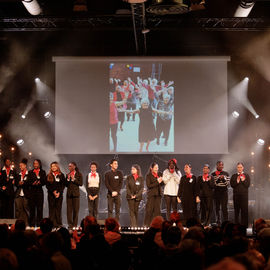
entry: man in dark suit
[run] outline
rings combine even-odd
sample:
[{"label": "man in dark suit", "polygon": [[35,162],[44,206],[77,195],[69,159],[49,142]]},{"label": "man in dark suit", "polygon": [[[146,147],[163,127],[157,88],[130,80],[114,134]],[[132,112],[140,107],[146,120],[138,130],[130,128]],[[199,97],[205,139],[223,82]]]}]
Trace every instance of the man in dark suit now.
[{"label": "man in dark suit", "polygon": [[80,195],[79,186],[82,186],[83,182],[83,178],[75,162],[71,162],[70,164],[69,162],[69,172],[66,177],[67,195],[66,193],[67,209],[67,216],[68,226],[70,229],[74,227],[77,227],[78,222],[78,218],[80,201]]}]

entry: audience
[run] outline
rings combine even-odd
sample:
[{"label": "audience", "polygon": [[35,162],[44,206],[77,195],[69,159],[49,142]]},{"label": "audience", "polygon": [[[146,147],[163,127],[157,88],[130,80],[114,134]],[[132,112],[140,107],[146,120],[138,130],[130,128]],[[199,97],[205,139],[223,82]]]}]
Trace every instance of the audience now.
[{"label": "audience", "polygon": [[162,270],[166,269],[213,270],[219,269],[230,270],[270,270],[270,229],[265,220],[259,219],[254,222],[254,237],[248,238],[244,226],[225,221],[221,226],[203,227],[197,219],[191,219],[187,221],[187,229],[182,226],[179,213],[173,212],[168,220],[164,220],[160,215],[154,218],[148,230],[142,235],[138,235],[136,245],[125,234],[121,234],[120,226],[117,220],[113,218],[106,218],[104,232],[95,218],[90,216],[85,217],[81,223],[82,230],[70,231],[63,227],[56,231],[52,231],[53,227],[50,219],[46,218],[42,219],[39,230],[26,230],[24,221],[19,220],[10,228],[5,224],[0,224],[0,269],[11,270],[37,270],[54,270],[107,269],[111,268],[124,269],[147,269]]}]

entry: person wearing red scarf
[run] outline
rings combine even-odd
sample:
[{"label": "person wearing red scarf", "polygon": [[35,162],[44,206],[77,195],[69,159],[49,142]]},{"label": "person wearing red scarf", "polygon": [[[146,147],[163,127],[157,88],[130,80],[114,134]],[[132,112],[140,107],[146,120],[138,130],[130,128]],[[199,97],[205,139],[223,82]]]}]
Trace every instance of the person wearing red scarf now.
[{"label": "person wearing red scarf", "polygon": [[231,187],[233,188],[233,201],[234,205],[235,223],[238,224],[239,222],[239,214],[241,214],[241,224],[247,227],[248,227],[248,189],[250,185],[250,178],[248,174],[243,172],[244,168],[243,163],[239,162],[238,164],[237,162],[237,173],[233,174],[230,180]]},{"label": "person wearing red scarf", "polygon": [[43,209],[44,199],[43,188],[42,188],[46,183],[46,173],[42,168],[42,164],[40,160],[39,159],[35,159],[33,163],[33,169],[29,171],[30,177],[32,181],[32,185],[30,187],[31,193],[30,191],[29,202],[30,217],[29,219],[30,227],[39,227],[41,221],[43,217]]},{"label": "person wearing red scarf", "polygon": [[27,169],[27,159],[22,159],[22,160],[19,165],[20,169],[20,173],[17,176],[16,181],[15,179],[15,184],[17,187],[15,198],[15,218],[18,219],[24,220],[24,221],[27,227],[29,224],[29,203],[28,201],[31,193],[30,188],[31,183],[32,185],[32,179],[31,181],[30,175]]},{"label": "person wearing red scarf", "polygon": [[50,170],[47,176],[46,186],[48,190],[48,199],[49,213],[49,217],[53,223],[54,228],[58,228],[62,226],[62,209],[63,193],[65,186],[66,181],[64,175],[61,171],[58,162],[52,162],[50,165]]},{"label": "person wearing red scarf", "polygon": [[188,219],[193,218],[197,218],[197,208],[196,203],[200,203],[199,196],[199,190],[196,177],[191,172],[191,165],[187,163],[184,167],[184,169],[185,175],[182,176],[180,182],[178,193],[178,203],[182,203],[183,215],[186,223]]},{"label": "person wearing red scarf", "polygon": [[147,198],[146,209],[145,214],[144,225],[149,227],[151,222],[154,217],[162,215],[161,214],[160,208],[161,200],[162,191],[161,193],[161,187],[163,184],[162,175],[159,171],[158,172],[159,168],[158,164],[154,162],[150,165],[149,171],[146,177],[147,193]]},{"label": "person wearing red scarf", "polygon": [[1,174],[0,179],[1,177],[0,186],[0,218],[14,219],[14,196],[15,195],[14,190],[15,179],[17,178],[17,173],[15,169],[11,166],[11,160],[8,158],[4,158],[4,166],[0,172]]},{"label": "person wearing red scarf", "polygon": [[177,197],[179,186],[180,180],[182,176],[180,171],[177,166],[177,160],[175,159],[170,159],[168,163],[167,169],[164,170],[162,178],[165,185],[164,190],[164,197],[166,205],[167,215],[167,220],[170,220],[171,209],[173,212],[177,212]]},{"label": "person wearing red scarf", "polygon": [[83,178],[75,162],[70,162],[68,166],[69,172],[66,176],[66,183],[67,191],[66,195],[67,211],[67,216],[68,228],[71,229],[75,227],[76,228],[78,224],[78,219],[80,203],[80,192],[79,187],[82,186],[83,182]]},{"label": "person wearing red scarf", "polygon": [[[229,176],[228,172],[224,171],[224,164],[221,160],[216,163],[216,171],[211,174],[214,178],[215,185],[214,190],[214,198],[216,214],[216,223],[221,225],[221,221],[223,222],[228,220],[228,194]],[[222,219],[221,219],[220,210],[222,210]]]},{"label": "person wearing red scarf", "polygon": [[100,174],[97,172],[98,164],[95,162],[91,162],[90,167],[90,173],[87,175],[86,180],[86,189],[88,197],[88,203],[89,215],[95,217],[97,220],[98,216],[98,212],[99,194],[100,188],[101,178]]},{"label": "person wearing red scarf", "polygon": [[214,177],[209,174],[210,172],[210,166],[206,163],[203,168],[203,174],[197,178],[199,189],[199,196],[201,201],[200,204],[201,222],[204,226],[208,226],[211,222],[211,220],[213,209],[213,192],[215,183],[214,182]]},{"label": "person wearing red scarf", "polygon": [[137,227],[138,225],[138,213],[140,201],[142,200],[142,195],[144,187],[144,180],[142,176],[141,175],[141,169],[139,165],[135,164],[131,166],[131,174],[127,177],[126,182],[126,198],[128,202],[130,218],[130,223],[131,227]]}]

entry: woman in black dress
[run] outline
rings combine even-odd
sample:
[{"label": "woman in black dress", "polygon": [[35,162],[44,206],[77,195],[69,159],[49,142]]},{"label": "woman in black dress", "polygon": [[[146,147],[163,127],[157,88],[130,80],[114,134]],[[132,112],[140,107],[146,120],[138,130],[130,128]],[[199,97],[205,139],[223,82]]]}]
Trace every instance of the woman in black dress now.
[{"label": "woman in black dress", "polygon": [[52,162],[50,165],[50,170],[47,176],[47,181],[46,186],[48,190],[48,199],[49,213],[49,217],[53,223],[54,227],[58,227],[62,226],[62,214],[61,216],[62,209],[63,193],[65,186],[65,176],[61,171],[58,162]]},{"label": "woman in black dress", "polygon": [[136,164],[131,166],[131,175],[128,176],[126,182],[126,189],[127,193],[126,197],[128,202],[130,216],[131,224],[132,227],[137,227],[138,225],[138,211],[140,202],[142,199],[142,195],[144,187],[144,180],[142,176],[141,175],[141,170],[139,165]]},{"label": "woman in black dress", "polygon": [[199,197],[199,190],[196,177],[191,172],[191,165],[187,163],[184,167],[184,169],[185,175],[182,176],[180,181],[177,199],[179,203],[182,203],[182,205],[184,220],[186,221],[190,218],[195,218],[197,217],[197,213],[196,204],[200,202]]}]

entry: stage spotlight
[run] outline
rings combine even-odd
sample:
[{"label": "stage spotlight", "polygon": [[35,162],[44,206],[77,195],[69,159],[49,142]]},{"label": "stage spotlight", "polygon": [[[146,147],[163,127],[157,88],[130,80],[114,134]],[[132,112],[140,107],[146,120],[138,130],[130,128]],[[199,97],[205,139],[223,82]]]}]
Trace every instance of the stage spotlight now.
[{"label": "stage spotlight", "polygon": [[257,113],[255,116],[256,120],[257,119],[260,117]]},{"label": "stage spotlight", "polygon": [[251,155],[254,156],[256,154],[253,152],[251,152]]},{"label": "stage spotlight", "polygon": [[21,117],[23,119],[27,118],[26,117],[26,115],[22,114]]},{"label": "stage spotlight", "polygon": [[249,78],[247,77],[245,77],[245,80],[249,81]]},{"label": "stage spotlight", "polygon": [[257,141],[257,144],[262,145],[266,144],[264,143],[266,142],[262,139],[260,137]]},{"label": "stage spotlight", "polygon": [[22,146],[24,144],[24,140],[23,139],[19,139],[18,141],[17,139],[17,144],[18,146]]},{"label": "stage spotlight", "polygon": [[242,0],[239,5],[234,15],[234,17],[248,17],[248,16],[252,9],[255,4],[256,3],[252,0]]},{"label": "stage spotlight", "polygon": [[31,156],[32,156],[32,152],[29,152],[28,155]]},{"label": "stage spotlight", "polygon": [[[270,150],[270,146],[269,145],[268,150]],[[0,138],[1,138],[1,137],[0,136]]]},{"label": "stage spotlight", "polygon": [[255,172],[254,168],[251,168],[251,173],[253,174]]},{"label": "stage spotlight", "polygon": [[232,114],[233,117],[237,119],[238,118],[240,114],[236,111],[233,111]]},{"label": "stage spotlight", "polygon": [[44,113],[44,117],[48,119],[49,117],[50,119],[51,114],[52,113],[48,111]]},{"label": "stage spotlight", "polygon": [[35,82],[38,83],[36,82],[40,82],[40,80],[37,76],[37,78],[35,78]]},{"label": "stage spotlight", "polygon": [[269,169],[270,168],[270,164],[268,164]]},{"label": "stage spotlight", "polygon": [[11,151],[14,152],[15,151],[15,147],[11,147]]},{"label": "stage spotlight", "polygon": [[2,139],[2,134],[0,134],[0,139]]},{"label": "stage spotlight", "polygon": [[42,10],[37,0],[22,0],[23,5],[24,5],[28,12],[32,15],[39,15],[42,11]]}]

